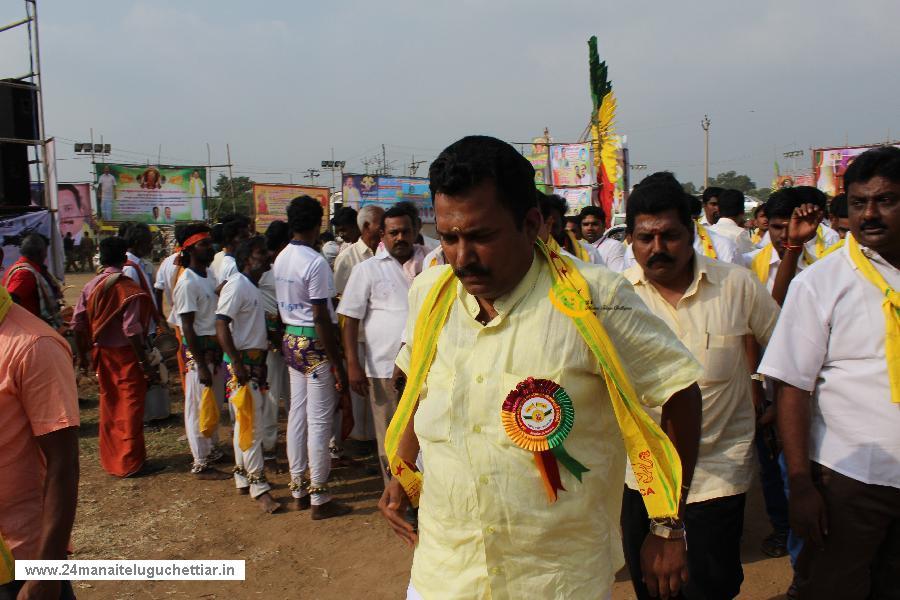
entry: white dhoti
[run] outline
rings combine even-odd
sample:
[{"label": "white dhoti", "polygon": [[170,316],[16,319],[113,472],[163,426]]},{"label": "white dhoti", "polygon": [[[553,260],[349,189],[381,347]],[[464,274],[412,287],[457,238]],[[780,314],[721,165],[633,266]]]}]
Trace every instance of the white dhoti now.
[{"label": "white dhoti", "polygon": [[[196,367],[190,367],[185,376],[185,392],[184,413],[186,434],[193,459],[192,472],[197,473],[208,467],[209,463],[209,456],[218,441],[218,427],[209,438],[201,434],[199,422],[201,402],[204,386],[200,382]],[[224,396],[224,369],[219,365],[214,372],[212,363],[208,367],[212,373],[212,388],[216,399],[217,407],[221,409]]]},{"label": "white dhoti", "polygon": [[265,452],[274,452],[277,440],[279,405],[283,400],[288,414],[290,410],[290,379],[288,373],[288,368],[281,353],[276,351],[269,351],[266,358],[267,368],[268,390],[263,400],[263,418],[264,428],[262,434],[262,444]]},{"label": "white dhoti", "polygon": [[[311,494],[311,505],[322,505],[331,500],[326,485],[330,474],[331,462],[329,444],[338,398],[329,362],[323,362],[308,374],[289,366],[291,400],[287,431],[287,451],[291,476],[290,486],[293,497],[299,498]],[[310,481],[307,487],[303,479],[307,466],[310,472]]]},{"label": "white dhoti", "polygon": [[236,487],[241,490],[249,487],[251,497],[255,498],[269,491],[271,487],[266,478],[264,468],[263,445],[263,437],[265,429],[264,411],[267,399],[260,389],[257,383],[251,381],[247,385],[252,397],[253,409],[253,444],[246,450],[241,450],[239,442],[241,430],[240,421],[236,419],[234,428],[233,443],[235,462],[235,468],[234,475]]}]

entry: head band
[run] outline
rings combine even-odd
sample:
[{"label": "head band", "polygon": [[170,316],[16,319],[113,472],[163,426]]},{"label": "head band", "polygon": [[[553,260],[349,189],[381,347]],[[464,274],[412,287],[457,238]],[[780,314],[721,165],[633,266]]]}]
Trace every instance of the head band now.
[{"label": "head band", "polygon": [[202,232],[193,235],[186,239],[182,245],[182,249],[187,249],[204,240],[210,239],[211,235],[207,232]]}]

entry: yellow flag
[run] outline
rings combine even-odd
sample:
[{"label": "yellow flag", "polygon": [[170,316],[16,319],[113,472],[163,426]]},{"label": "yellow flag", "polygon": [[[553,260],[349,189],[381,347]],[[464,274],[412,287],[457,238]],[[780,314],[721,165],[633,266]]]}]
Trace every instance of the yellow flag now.
[{"label": "yellow flag", "polygon": [[239,446],[242,451],[246,451],[253,445],[254,417],[253,396],[247,384],[239,387],[235,393],[231,396],[231,401],[235,408],[235,415],[236,423],[239,429]]},{"label": "yellow flag", "polygon": [[200,406],[199,421],[199,429],[201,434],[205,437],[211,437],[217,428],[220,416],[219,408],[212,388],[208,386],[203,386]]}]

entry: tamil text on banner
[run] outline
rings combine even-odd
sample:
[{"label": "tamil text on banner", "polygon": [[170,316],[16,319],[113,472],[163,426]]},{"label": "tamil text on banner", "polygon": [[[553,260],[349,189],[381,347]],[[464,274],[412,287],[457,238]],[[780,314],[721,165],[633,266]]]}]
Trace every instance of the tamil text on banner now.
[{"label": "tamil text on banner", "polygon": [[568,208],[567,215],[570,216],[578,215],[582,208],[591,205],[592,186],[582,186],[580,187],[554,188],[553,193],[560,196],[566,200]]},{"label": "tamil text on banner", "polygon": [[357,209],[372,204],[378,205],[386,209],[400,201],[412,202],[416,207],[423,223],[434,223],[434,210],[432,204],[428,178],[392,177],[376,175],[345,175],[343,179],[343,204]]},{"label": "tamil text on banner", "polygon": [[[813,151],[813,163],[815,182],[815,186],[829,196],[833,196],[845,192],[843,184],[843,176],[852,161],[859,155],[875,146],[817,149]],[[900,143],[895,146],[900,148]],[[794,185],[799,185],[795,180]]]},{"label": "tamil text on banner", "polygon": [[265,231],[270,223],[276,220],[287,221],[287,207],[293,199],[302,196],[310,196],[319,202],[323,208],[323,230],[327,227],[330,216],[330,188],[283,184],[253,184],[253,199],[256,218],[255,222],[256,230],[261,233]]},{"label": "tamil text on banner", "polygon": [[20,258],[19,247],[23,239],[31,233],[38,233],[49,239],[51,235],[51,223],[49,210],[41,210],[10,217],[0,217],[0,245],[3,251],[3,268],[7,267]]},{"label": "tamil text on banner", "polygon": [[193,221],[206,219],[206,167],[134,165],[106,164],[97,166],[97,200],[99,217],[106,222],[133,221],[154,224],[173,224],[179,221]]},{"label": "tamil text on banner", "polygon": [[594,184],[593,162],[591,152],[591,146],[589,142],[574,144],[556,144],[550,146],[550,160],[552,180],[552,184],[554,188],[574,186],[589,186]]}]

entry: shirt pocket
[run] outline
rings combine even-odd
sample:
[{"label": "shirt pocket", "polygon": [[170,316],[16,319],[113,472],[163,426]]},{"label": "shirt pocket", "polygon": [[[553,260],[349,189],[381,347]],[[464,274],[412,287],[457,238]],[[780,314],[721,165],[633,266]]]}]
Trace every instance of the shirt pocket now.
[{"label": "shirt pocket", "polygon": [[428,375],[428,383],[423,383],[419,396],[419,403],[414,418],[414,430],[418,438],[433,443],[448,443],[451,439],[451,427],[452,415],[451,392],[454,381],[454,375]]},{"label": "shirt pocket", "polygon": [[746,364],[746,356],[744,344],[744,334],[732,334],[724,335],[707,333],[705,346],[703,353],[704,379],[711,382],[720,382],[729,380],[738,372],[741,364]]},{"label": "shirt pocket", "polygon": [[500,383],[500,388],[499,392],[501,396],[497,405],[498,407],[494,421],[497,425],[497,431],[495,437],[496,441],[502,446],[520,448],[510,438],[505,428],[503,420],[503,411],[502,406],[509,394],[516,389],[517,385],[530,377],[537,379],[547,379],[565,388],[561,380],[562,370],[557,370],[549,372],[534,372],[528,375],[516,374],[509,372],[502,372],[499,379]]}]

